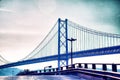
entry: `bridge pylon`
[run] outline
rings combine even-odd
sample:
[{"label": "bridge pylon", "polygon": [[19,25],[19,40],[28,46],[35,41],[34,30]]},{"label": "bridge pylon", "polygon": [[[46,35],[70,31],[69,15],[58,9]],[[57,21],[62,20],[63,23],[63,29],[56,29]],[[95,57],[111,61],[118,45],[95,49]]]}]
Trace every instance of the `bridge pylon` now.
[{"label": "bridge pylon", "polygon": [[[68,66],[68,39],[67,41],[68,37],[68,26],[67,22],[68,20],[67,19],[63,20],[62,21],[59,17],[58,22],[58,70],[60,70],[61,66]],[[64,58],[60,56],[62,55],[60,54],[64,54],[62,53],[66,53],[66,56]]]}]

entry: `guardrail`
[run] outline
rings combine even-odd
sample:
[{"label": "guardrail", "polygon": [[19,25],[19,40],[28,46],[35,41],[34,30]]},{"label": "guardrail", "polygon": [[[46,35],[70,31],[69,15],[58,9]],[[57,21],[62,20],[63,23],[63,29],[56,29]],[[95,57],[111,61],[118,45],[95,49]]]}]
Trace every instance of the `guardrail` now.
[{"label": "guardrail", "polygon": [[[120,70],[120,68],[118,69],[117,67],[120,66],[120,64],[116,64],[112,63],[114,64],[108,63],[76,63],[75,65],[74,63],[71,67],[71,65],[67,66],[64,66],[60,68],[60,71],[64,70],[73,69],[81,68],[88,69],[100,70],[107,71],[118,72],[118,70]],[[52,72],[56,71],[54,72],[58,71],[58,68],[52,68],[48,69],[43,71],[44,70],[40,70],[40,72]],[[111,69],[110,67],[111,65]],[[92,67],[89,67],[90,66]],[[98,67],[97,68],[97,66],[98,66]],[[100,69],[100,67],[101,67],[101,68]]]},{"label": "guardrail", "polygon": [[[69,66],[64,66],[60,68],[60,70],[58,70],[58,68],[52,68],[52,67],[47,69],[43,69],[43,70],[37,70],[37,71],[29,71],[28,69],[27,71],[23,71],[23,72],[21,72],[21,74],[40,74],[41,73],[59,72],[59,71],[70,70],[70,69],[78,69],[78,68],[83,68],[83,69],[93,69],[93,70],[101,70],[101,71],[111,71],[111,72],[118,72],[118,70],[120,70],[120,69],[117,68],[118,66],[120,66],[120,64],[115,64],[113,63],[112,65],[111,63],[76,63],[77,64],[69,65]],[[111,70],[110,70],[110,68],[109,68],[111,66]],[[99,66],[97,67],[97,66]],[[100,68],[100,67],[102,67]],[[108,67],[109,66],[109,67]]]},{"label": "guardrail", "polygon": [[[52,68],[51,66],[43,69],[44,70],[40,70],[32,71],[26,70],[22,72],[21,72],[18,74],[16,75],[57,75],[62,74],[60,75],[64,74],[62,75],[67,75],[71,74],[69,75],[83,74],[89,76],[87,75],[96,77],[100,78],[99,77],[103,78],[103,80],[120,80],[120,72],[117,71],[120,70],[119,67],[120,69],[120,64],[103,63],[77,63],[72,65],[66,66],[64,66],[60,68],[60,70],[57,69],[59,68]],[[110,65],[111,67],[111,72],[109,69]]]}]

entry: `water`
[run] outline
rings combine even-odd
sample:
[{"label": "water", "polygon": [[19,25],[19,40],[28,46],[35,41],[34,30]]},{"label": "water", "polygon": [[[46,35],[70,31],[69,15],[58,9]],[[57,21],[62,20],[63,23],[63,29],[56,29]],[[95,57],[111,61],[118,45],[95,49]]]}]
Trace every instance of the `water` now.
[{"label": "water", "polygon": [[0,80],[86,80],[88,79],[81,78],[77,76],[71,75],[67,76],[69,75],[43,75],[39,76],[10,76],[12,77],[8,76],[2,76],[1,75]]}]

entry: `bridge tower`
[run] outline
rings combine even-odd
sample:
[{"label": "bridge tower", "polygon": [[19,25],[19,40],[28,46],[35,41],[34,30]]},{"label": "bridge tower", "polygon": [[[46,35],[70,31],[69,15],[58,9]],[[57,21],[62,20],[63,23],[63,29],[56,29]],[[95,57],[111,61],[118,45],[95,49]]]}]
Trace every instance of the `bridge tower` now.
[{"label": "bridge tower", "polygon": [[[67,22],[68,20],[67,19],[63,20],[62,21],[59,17],[58,22],[58,70],[60,70],[60,67],[63,66],[68,66],[68,39],[67,41],[68,37],[68,29]],[[65,56],[64,58],[60,56],[62,54],[65,53],[66,54],[66,58]]]}]

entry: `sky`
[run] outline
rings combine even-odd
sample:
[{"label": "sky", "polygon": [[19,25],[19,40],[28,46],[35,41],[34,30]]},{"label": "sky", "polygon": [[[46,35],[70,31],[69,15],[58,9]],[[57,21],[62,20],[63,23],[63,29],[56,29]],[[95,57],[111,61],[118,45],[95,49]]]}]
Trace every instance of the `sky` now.
[{"label": "sky", "polygon": [[[42,40],[47,34],[54,25],[58,18],[64,19],[66,18],[74,22],[87,27],[90,28],[97,30],[111,33],[120,34],[120,0],[0,0],[0,55],[9,61],[17,61],[23,58],[31,52]],[[118,59],[115,60],[118,61]]]}]

